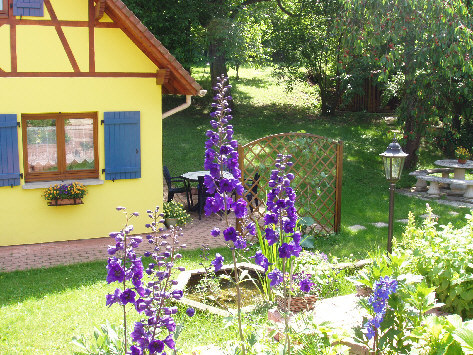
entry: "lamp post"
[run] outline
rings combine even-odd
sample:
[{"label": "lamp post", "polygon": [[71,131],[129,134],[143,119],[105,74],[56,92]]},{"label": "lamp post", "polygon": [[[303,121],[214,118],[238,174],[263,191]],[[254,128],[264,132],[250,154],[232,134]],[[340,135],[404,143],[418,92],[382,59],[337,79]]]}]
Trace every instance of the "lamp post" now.
[{"label": "lamp post", "polygon": [[383,158],[384,165],[386,177],[390,184],[390,192],[389,213],[388,236],[387,249],[388,253],[392,253],[393,222],[394,206],[394,197],[395,183],[400,179],[405,159],[408,155],[402,151],[402,149],[394,136],[392,143],[390,143],[385,152],[380,154]]}]

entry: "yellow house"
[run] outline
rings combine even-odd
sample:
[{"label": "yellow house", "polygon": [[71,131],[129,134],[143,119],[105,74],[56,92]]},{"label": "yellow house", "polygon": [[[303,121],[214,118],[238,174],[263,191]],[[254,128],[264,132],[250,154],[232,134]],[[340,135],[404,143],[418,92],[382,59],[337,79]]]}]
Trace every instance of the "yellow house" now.
[{"label": "yellow house", "polygon": [[[1,99],[0,120],[0,246],[15,245],[103,237],[123,224],[123,215],[114,209],[118,206],[126,206],[130,212],[143,212],[162,204],[162,94],[185,94],[189,103],[191,96],[200,94],[201,88],[189,74],[120,0],[0,0],[0,95]],[[49,206],[43,196],[46,187],[77,181],[87,186],[88,192],[81,205]],[[144,218],[135,222],[135,233],[145,232],[144,224],[149,222]]]}]

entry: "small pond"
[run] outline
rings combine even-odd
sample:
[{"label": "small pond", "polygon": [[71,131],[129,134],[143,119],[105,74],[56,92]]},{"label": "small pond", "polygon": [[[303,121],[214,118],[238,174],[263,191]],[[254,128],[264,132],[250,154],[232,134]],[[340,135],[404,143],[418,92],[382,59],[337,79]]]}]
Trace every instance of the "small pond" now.
[{"label": "small pond", "polygon": [[[232,265],[224,265],[220,271],[215,274],[215,277],[207,276],[204,269],[189,270],[181,273],[178,278],[178,284],[175,288],[184,290],[184,296],[179,302],[213,313],[226,316],[238,307],[236,302],[237,296],[236,288],[231,280],[234,276]],[[248,273],[244,281],[240,283],[240,287],[242,298],[242,312],[250,311],[256,305],[262,301],[263,297],[259,291],[260,283],[260,276],[265,272],[262,268],[256,265],[248,263],[239,263],[238,266],[240,272]]]},{"label": "small pond", "polygon": [[[216,275],[208,276],[200,273],[192,275],[187,284],[186,297],[192,300],[216,307],[233,308],[237,308],[237,291],[233,281],[233,270],[220,270]],[[253,270],[248,270],[248,274],[251,278],[240,283],[241,303],[242,307],[253,305],[263,300],[260,290],[260,283],[258,271]]]}]

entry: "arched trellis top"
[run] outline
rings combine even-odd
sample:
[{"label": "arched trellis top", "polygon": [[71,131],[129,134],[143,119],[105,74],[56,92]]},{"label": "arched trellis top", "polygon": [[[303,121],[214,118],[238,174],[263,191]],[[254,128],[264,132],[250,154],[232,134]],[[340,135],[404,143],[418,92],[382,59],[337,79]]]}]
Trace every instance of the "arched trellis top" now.
[{"label": "arched trellis top", "polygon": [[274,168],[275,160],[278,154],[291,154],[293,164],[287,171],[293,173],[295,178],[292,184],[297,194],[296,205],[299,215],[309,226],[305,233],[316,234],[329,234],[339,232],[341,220],[341,198],[343,150],[343,142],[312,134],[302,133],[283,133],[263,137],[239,147],[239,163],[242,173],[241,180],[245,187],[244,197],[249,203],[253,219],[262,226],[266,207],[266,195],[269,189],[268,184],[270,173]]}]

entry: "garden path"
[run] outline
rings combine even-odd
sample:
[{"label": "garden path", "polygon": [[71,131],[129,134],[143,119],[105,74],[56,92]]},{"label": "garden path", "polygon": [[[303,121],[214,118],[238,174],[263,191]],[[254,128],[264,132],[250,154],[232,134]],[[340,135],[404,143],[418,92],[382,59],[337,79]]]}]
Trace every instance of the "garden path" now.
[{"label": "garden path", "polygon": [[[0,247],[0,272],[6,272],[38,268],[45,268],[55,266],[102,260],[108,259],[107,248],[111,241],[110,237],[103,237],[103,238],[35,244],[30,245],[4,246]],[[199,222],[197,213],[191,213],[192,220],[183,230],[184,235],[180,239],[181,243],[186,244],[188,249],[197,249],[206,244],[210,244],[212,248],[225,246],[223,238],[213,238],[210,234],[211,229],[215,227],[224,228],[224,222],[219,216],[215,215],[208,217],[203,216]],[[151,246],[144,241],[137,250],[142,254],[147,250],[151,250]],[[174,198],[182,203],[185,199],[178,195]],[[167,198],[167,190],[165,187],[165,201]],[[230,221],[234,222],[235,218],[231,216]]]}]

